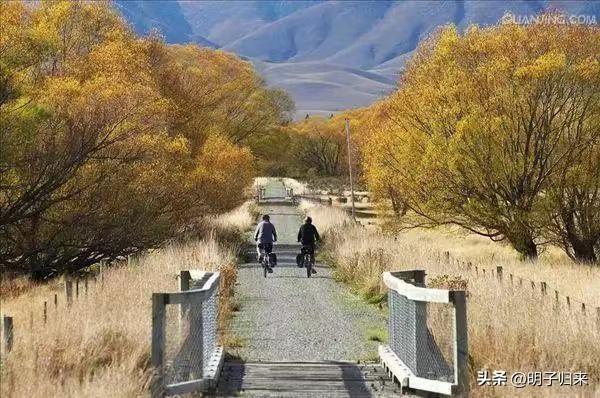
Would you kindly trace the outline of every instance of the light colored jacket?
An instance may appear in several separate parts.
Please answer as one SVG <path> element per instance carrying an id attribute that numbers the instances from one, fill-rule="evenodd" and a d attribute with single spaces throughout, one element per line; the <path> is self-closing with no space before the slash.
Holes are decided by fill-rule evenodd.
<path id="1" fill-rule="evenodd" d="M 277 241 L 277 236 L 275 226 L 271 223 L 267 221 L 261 221 L 257 226 L 255 234 L 255 240 L 259 243 L 272 243 Z"/>

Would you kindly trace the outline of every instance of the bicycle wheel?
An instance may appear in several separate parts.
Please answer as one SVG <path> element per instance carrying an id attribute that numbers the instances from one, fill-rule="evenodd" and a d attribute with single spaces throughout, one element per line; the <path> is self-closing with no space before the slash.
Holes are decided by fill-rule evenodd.
<path id="1" fill-rule="evenodd" d="M 307 274 L 307 277 L 310 278 L 312 274 L 312 266 L 309 255 L 306 255 L 305 258 L 305 266 Z"/>
<path id="2" fill-rule="evenodd" d="M 263 275 L 266 279 L 268 272 L 268 257 L 265 252 L 265 254 L 263 254 L 263 260 L 261 264 L 262 264 L 263 271 Z"/>

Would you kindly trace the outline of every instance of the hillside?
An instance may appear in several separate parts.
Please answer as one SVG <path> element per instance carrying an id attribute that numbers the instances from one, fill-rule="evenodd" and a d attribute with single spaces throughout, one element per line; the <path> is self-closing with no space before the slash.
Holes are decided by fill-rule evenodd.
<path id="1" fill-rule="evenodd" d="M 431 1 L 220 1 L 116 1 L 119 7 L 138 32 L 145 32 L 154 27 L 163 31 L 167 41 L 175 43 L 193 42 L 213 47 L 221 47 L 254 61 L 270 85 L 287 88 L 296 102 L 299 116 L 305 113 L 330 113 L 341 109 L 366 105 L 393 89 L 395 81 L 405 62 L 420 41 L 441 26 L 451 23 L 463 29 L 472 24 L 487 25 L 497 23 L 507 11 L 520 16 L 532 16 L 545 9 L 563 9 L 570 14 L 595 16 L 600 21 L 600 3 L 589 1 L 471 1 L 454 0 L 445 2 Z"/>

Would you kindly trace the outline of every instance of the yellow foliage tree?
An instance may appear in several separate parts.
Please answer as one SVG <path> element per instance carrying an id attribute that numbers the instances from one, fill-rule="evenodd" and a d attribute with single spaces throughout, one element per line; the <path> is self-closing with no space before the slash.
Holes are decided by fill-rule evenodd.
<path id="1" fill-rule="evenodd" d="M 454 27 L 444 28 L 436 37 L 423 43 L 402 77 L 399 90 L 379 104 L 379 112 L 366 156 L 368 180 L 374 189 L 389 197 L 398 199 L 419 216 L 418 225 L 456 224 L 496 240 L 506 239 L 526 258 L 537 257 L 537 245 L 547 239 L 546 203 L 558 175 L 566 176 L 590 150 L 598 145 L 599 107 L 598 60 L 600 33 L 592 27 L 571 25 L 552 25 L 539 23 L 526 26 L 507 24 L 483 29 L 472 26 L 461 37 Z M 586 239 L 594 247 L 600 236 L 595 232 Z M 590 228 L 595 217 L 579 228 L 580 232 Z M 590 198 L 597 197 L 595 189 L 582 194 Z M 587 178 L 597 181 L 597 172 Z"/>
<path id="2" fill-rule="evenodd" d="M 2 3 L 0 102 L 0 259 L 3 268 L 42 277 L 56 271 L 68 271 L 157 245 L 180 232 L 185 225 L 200 216 L 230 209 L 242 202 L 244 189 L 252 182 L 254 158 L 250 150 L 238 145 L 251 135 L 267 134 L 283 120 L 284 107 L 276 108 L 270 94 L 249 64 L 223 52 L 188 46 L 168 46 L 155 37 L 141 39 L 135 36 L 114 9 L 104 2 L 56 1 L 33 5 L 19 2 Z"/>

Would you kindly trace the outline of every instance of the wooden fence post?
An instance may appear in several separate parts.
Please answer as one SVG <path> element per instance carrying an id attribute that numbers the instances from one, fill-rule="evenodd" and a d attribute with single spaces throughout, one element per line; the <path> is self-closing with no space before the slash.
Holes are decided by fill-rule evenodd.
<path id="1" fill-rule="evenodd" d="M 58 304 L 58 294 L 55 293 L 54 296 L 54 302 L 55 310 L 57 310 Z"/>
<path id="2" fill-rule="evenodd" d="M 449 251 L 445 251 L 444 254 L 444 256 L 446 264 L 449 264 L 450 262 L 450 255 Z"/>
<path id="3" fill-rule="evenodd" d="M 582 302 L 581 305 L 581 309 L 583 314 L 584 313 L 585 315 L 586 311 L 586 307 L 585 303 Z"/>
<path id="4" fill-rule="evenodd" d="M 569 311 L 570 309 L 570 297 L 568 296 L 566 296 L 566 300 Z"/>
<path id="5" fill-rule="evenodd" d="M 510 273 L 510 280 L 512 286 L 513 284 L 513 282 L 514 278 L 512 273 Z"/>
<path id="6" fill-rule="evenodd" d="M 503 267 L 501 266 L 497 266 L 496 269 L 497 276 L 498 280 L 502 281 L 503 277 Z"/>
<path id="7" fill-rule="evenodd" d="M 468 344 L 467 325 L 467 318 L 466 297 L 464 291 L 451 291 L 454 307 L 454 334 L 455 338 L 454 343 L 454 355 L 455 373 L 454 377 L 455 383 L 459 385 L 460 392 L 468 396 L 469 388 Z"/>
<path id="8" fill-rule="evenodd" d="M 13 344 L 14 333 L 13 324 L 13 318 L 9 316 L 3 316 L 3 328 L 4 346 L 5 352 L 8 353 L 12 350 Z"/>
<path id="9" fill-rule="evenodd" d="M 186 291 L 190 290 L 190 285 L 191 275 L 188 270 L 181 270 L 179 275 L 180 287 L 180 291 Z M 180 320 L 183 320 L 187 311 L 190 309 L 190 305 L 186 303 L 180 303 Z"/>
<path id="10" fill-rule="evenodd" d="M 65 290 L 67 305 L 71 305 L 72 301 L 72 296 L 73 290 L 72 281 L 69 279 L 68 278 L 65 282 Z"/>
<path id="11" fill-rule="evenodd" d="M 88 295 L 88 278 L 86 278 L 84 282 L 85 296 L 87 299 Z"/>
<path id="12" fill-rule="evenodd" d="M 103 269 L 105 264 L 105 260 L 102 260 L 100 263 L 100 272 L 99 270 L 100 276 L 100 280 L 102 286 L 103 284 Z"/>
<path id="13" fill-rule="evenodd" d="M 547 287 L 546 282 L 540 282 L 541 286 L 541 291 L 543 295 L 546 295 L 547 293 Z"/>
<path id="14" fill-rule="evenodd" d="M 162 396 L 162 392 L 164 383 L 164 370 L 163 363 L 165 344 L 166 304 L 167 298 L 167 294 L 157 293 L 152 293 L 152 329 L 151 352 L 151 364 L 156 370 L 156 377 L 155 382 L 152 387 L 152 396 L 155 397 Z"/>
<path id="15" fill-rule="evenodd" d="M 47 301 L 44 301 L 43 312 L 43 319 L 45 325 L 47 322 Z"/>

